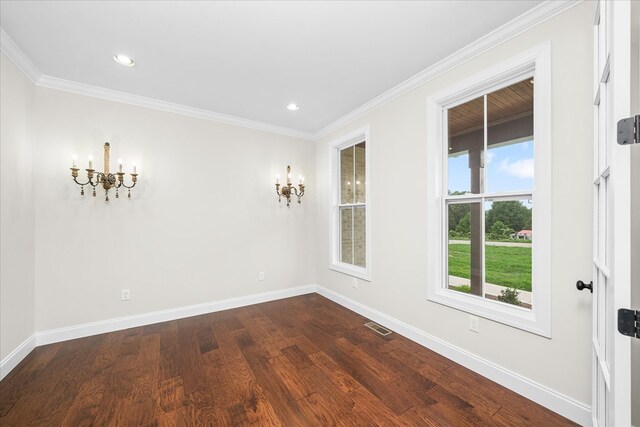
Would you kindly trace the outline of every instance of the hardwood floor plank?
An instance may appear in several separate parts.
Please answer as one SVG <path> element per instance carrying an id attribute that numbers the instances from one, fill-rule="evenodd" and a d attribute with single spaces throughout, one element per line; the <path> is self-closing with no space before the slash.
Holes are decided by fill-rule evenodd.
<path id="1" fill-rule="evenodd" d="M 266 303 L 98 335 L 37 348 L 0 383 L 0 425 L 5 426 L 306 426 L 454 426 L 460 425 L 533 426 L 554 426 L 574 425 L 570 421 L 395 333 L 382 337 L 364 327 L 366 319 L 315 293 Z"/>
<path id="2" fill-rule="evenodd" d="M 251 390 L 251 394 L 241 402 L 229 408 L 225 411 L 228 416 L 230 426 L 245 425 L 270 426 L 284 426 L 276 414 L 271 404 L 266 398 L 260 387 L 255 383 Z"/>
<path id="3" fill-rule="evenodd" d="M 300 409 L 295 398 L 280 377 L 269 361 L 267 355 L 256 352 L 245 353 L 245 357 L 258 382 L 264 390 L 264 394 L 266 398 L 271 404 L 277 416 L 286 425 L 300 425 L 304 424 L 304 419 L 300 417 Z"/>
<path id="4" fill-rule="evenodd" d="M 394 392 L 390 390 L 389 385 L 377 377 L 374 372 L 370 371 L 366 365 L 363 365 L 359 359 L 341 351 L 342 350 L 336 348 L 329 351 L 329 357 L 349 374 L 373 395 L 377 398 L 387 407 L 397 414 L 404 412 L 411 405 L 406 396 Z"/>
<path id="5" fill-rule="evenodd" d="M 361 387 L 350 392 L 349 396 L 354 402 L 353 410 L 349 413 L 342 413 L 341 416 L 349 421 L 343 425 L 358 425 L 360 419 L 366 425 L 388 426 L 395 425 L 398 418 L 398 414 L 385 405 L 365 387 Z M 406 411 L 410 407 L 406 407 L 401 413 Z"/>
<path id="6" fill-rule="evenodd" d="M 193 318 L 183 319 L 178 321 L 179 343 L 179 348 L 177 352 L 179 363 L 179 373 L 182 378 L 185 392 L 185 395 L 189 395 L 208 386 L 205 378 L 202 374 L 204 371 L 204 366 L 200 349 L 193 327 Z"/>
<path id="7" fill-rule="evenodd" d="M 181 376 L 177 376 L 172 378 L 161 380 L 158 389 L 158 398 L 157 403 L 164 413 L 171 412 L 182 407 L 184 399 L 184 388 Z"/>
<path id="8" fill-rule="evenodd" d="M 473 406 L 440 386 L 436 386 L 431 388 L 422 396 L 427 405 L 423 406 L 416 406 L 416 409 L 422 413 L 424 417 L 432 420 L 442 425 L 460 425 L 489 426 L 492 424 L 490 418 L 484 417 Z"/>
<path id="9" fill-rule="evenodd" d="M 85 381 L 80 388 L 71 406 L 62 421 L 60 425 L 71 426 L 93 426 L 97 414 L 104 395 L 110 373 L 110 370 L 102 370 L 101 372 Z"/>
<path id="10" fill-rule="evenodd" d="M 427 378 L 440 378 L 443 374 L 444 370 L 451 366 L 450 364 L 438 366 L 438 364 L 434 364 L 424 358 L 419 356 L 414 352 L 410 353 L 402 349 L 397 349 L 388 353 L 392 357 L 398 360 L 406 366 L 412 369 Z"/>
<path id="11" fill-rule="evenodd" d="M 313 366 L 313 362 L 309 358 L 297 345 L 292 345 L 282 349 L 282 352 L 287 359 L 292 363 L 295 368 L 299 370 L 307 368 Z"/>
<path id="12" fill-rule="evenodd" d="M 186 407 L 182 406 L 169 412 L 164 413 L 160 413 L 157 418 L 157 423 L 158 427 L 182 427 L 192 425 L 189 415 L 187 411 Z"/>
<path id="13" fill-rule="evenodd" d="M 367 367 L 367 370 L 372 373 L 381 380 L 387 383 L 392 382 L 399 378 L 401 374 L 388 365 L 379 362 L 376 357 L 371 356 L 370 354 L 359 347 L 350 343 L 349 341 L 343 338 L 335 340 L 337 346 L 345 353 L 358 359 L 361 364 Z"/>
<path id="14" fill-rule="evenodd" d="M 299 370 L 295 368 L 294 364 L 284 356 L 280 356 L 275 358 L 271 358 L 269 361 L 274 370 L 278 375 L 280 380 L 291 394 L 295 400 L 299 400 L 317 391 L 315 385 L 310 383 Z"/>
<path id="15" fill-rule="evenodd" d="M 309 357 L 319 369 L 321 369 L 326 377 L 330 379 L 336 386 L 344 392 L 347 393 L 362 386 L 361 384 L 339 366 L 323 352 L 317 352 L 309 356 Z"/>
<path id="16" fill-rule="evenodd" d="M 308 356 L 320 351 L 320 348 L 305 336 L 303 335 L 297 335 L 291 339 L 294 344 L 304 353 Z"/>

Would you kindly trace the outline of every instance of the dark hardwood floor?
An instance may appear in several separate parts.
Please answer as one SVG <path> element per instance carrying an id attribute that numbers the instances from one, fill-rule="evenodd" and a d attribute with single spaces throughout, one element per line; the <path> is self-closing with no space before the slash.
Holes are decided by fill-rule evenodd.
<path id="1" fill-rule="evenodd" d="M 293 298 L 38 347 L 0 383 L 0 426 L 135 426 L 244 425 L 323 426 L 432 425 L 451 426 L 474 425 L 522 426 L 526 425 L 557 426 L 573 424 L 562 417 L 395 333 L 384 338 L 363 326 L 366 319 L 316 294 Z"/>

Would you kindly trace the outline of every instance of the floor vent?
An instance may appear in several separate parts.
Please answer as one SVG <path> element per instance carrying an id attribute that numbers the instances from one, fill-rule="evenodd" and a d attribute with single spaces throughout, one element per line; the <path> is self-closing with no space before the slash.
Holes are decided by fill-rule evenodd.
<path id="1" fill-rule="evenodd" d="M 383 336 L 385 336 L 391 334 L 392 332 L 391 330 L 387 329 L 380 325 L 374 322 L 369 322 L 364 324 L 367 327 L 379 334 Z"/>

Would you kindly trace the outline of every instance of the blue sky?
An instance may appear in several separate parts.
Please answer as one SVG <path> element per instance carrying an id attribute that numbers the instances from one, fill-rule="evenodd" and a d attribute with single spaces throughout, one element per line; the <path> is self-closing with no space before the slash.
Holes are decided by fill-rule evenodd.
<path id="1" fill-rule="evenodd" d="M 490 148 L 486 157 L 487 183 L 486 192 L 492 193 L 497 192 L 526 190 L 533 189 L 533 140 L 526 141 L 497 148 Z M 449 177 L 449 191 L 468 191 L 470 187 L 470 174 L 468 164 L 468 154 L 455 157 L 450 157 L 448 161 Z"/>

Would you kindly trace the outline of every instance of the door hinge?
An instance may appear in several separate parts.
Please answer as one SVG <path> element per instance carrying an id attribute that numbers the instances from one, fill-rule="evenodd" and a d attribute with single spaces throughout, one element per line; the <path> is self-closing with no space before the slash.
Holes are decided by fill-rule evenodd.
<path id="1" fill-rule="evenodd" d="M 640 115 L 636 115 L 631 117 L 618 121 L 617 126 L 617 140 L 618 144 L 622 145 L 626 145 L 640 143 Z"/>
<path id="2" fill-rule="evenodd" d="M 637 338 L 640 338 L 640 311 L 629 309 L 618 309 L 618 330 L 621 334 Z"/>

